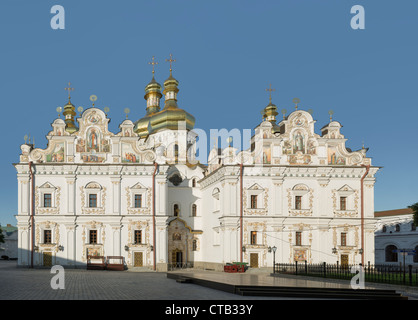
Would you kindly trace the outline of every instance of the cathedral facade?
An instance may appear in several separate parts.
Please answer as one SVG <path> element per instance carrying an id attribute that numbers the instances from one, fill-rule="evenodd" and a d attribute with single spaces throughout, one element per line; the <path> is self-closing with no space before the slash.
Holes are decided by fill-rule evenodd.
<path id="1" fill-rule="evenodd" d="M 154 78 L 145 88 L 146 112 L 144 117 L 134 122 L 127 119 L 122 122 L 117 133 L 109 132 L 107 114 L 96 106 L 80 111 L 78 117 L 70 96 L 63 110 L 64 119 L 58 118 L 52 123 L 52 130 L 47 134 L 48 144 L 44 150 L 25 142 L 21 147 L 20 161 L 16 165 L 18 184 L 18 266 L 44 266 L 85 267 L 89 259 L 96 257 L 122 256 L 128 268 L 140 267 L 164 272 L 174 266 L 192 265 L 196 268 L 222 270 L 224 265 L 231 262 L 246 262 L 253 268 L 272 267 L 273 262 L 291 263 L 298 261 L 350 264 L 374 262 L 374 191 L 375 175 L 379 168 L 371 165 L 371 159 L 366 157 L 366 149 L 352 151 L 345 146 L 346 139 L 341 132 L 341 123 L 332 120 L 315 133 L 315 123 L 311 113 L 297 108 L 278 122 L 276 106 L 270 102 L 263 110 L 262 121 L 256 126 L 249 150 L 238 150 L 231 144 L 223 149 L 216 146 L 210 151 L 206 165 L 196 161 L 198 137 L 194 130 L 195 118 L 177 105 L 178 83 L 171 74 L 162 87 Z"/>

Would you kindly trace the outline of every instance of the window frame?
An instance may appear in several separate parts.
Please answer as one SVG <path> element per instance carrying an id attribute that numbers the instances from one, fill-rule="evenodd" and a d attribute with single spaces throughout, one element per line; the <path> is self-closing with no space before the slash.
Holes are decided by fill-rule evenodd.
<path id="1" fill-rule="evenodd" d="M 98 244 L 98 230 L 96 229 L 90 229 L 89 232 L 89 244 Z M 91 240 L 93 239 L 94 241 Z"/>

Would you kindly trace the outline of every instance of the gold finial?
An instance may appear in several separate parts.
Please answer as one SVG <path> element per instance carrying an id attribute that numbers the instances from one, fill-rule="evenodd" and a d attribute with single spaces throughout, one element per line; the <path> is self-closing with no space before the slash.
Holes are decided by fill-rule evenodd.
<path id="1" fill-rule="evenodd" d="M 71 87 L 71 83 L 69 81 L 68 86 L 69 87 L 64 88 L 67 92 L 68 90 L 68 97 L 70 103 L 71 101 L 71 91 L 75 90 L 73 89 L 75 88 Z"/>
<path id="2" fill-rule="evenodd" d="M 91 94 L 90 99 L 92 102 L 93 108 L 95 104 L 96 99 L 97 101 L 97 96 L 96 95 L 92 95 Z"/>
<path id="3" fill-rule="evenodd" d="M 293 101 L 294 104 L 295 102 L 295 110 L 299 109 L 298 108 L 298 104 L 300 103 L 300 99 L 298 98 L 294 98 Z"/>
<path id="4" fill-rule="evenodd" d="M 154 71 L 154 66 L 158 64 L 159 63 L 155 61 L 155 57 L 153 55 L 152 60 L 151 62 L 148 62 L 148 64 L 152 65 L 152 73 L 154 77 L 155 69 Z"/>
<path id="5" fill-rule="evenodd" d="M 268 93 L 269 91 L 269 101 L 270 105 L 272 101 L 271 93 L 274 91 L 276 91 L 276 89 L 272 89 L 271 86 L 271 82 L 269 85 L 269 88 L 265 89 Z"/>
<path id="6" fill-rule="evenodd" d="M 285 120 L 287 111 L 286 109 L 282 109 L 281 111 L 283 115 L 283 120 Z"/>
<path id="7" fill-rule="evenodd" d="M 330 122 L 334 121 L 333 120 L 332 114 L 333 115 L 334 114 L 333 110 L 329 110 L 328 115 L 329 113 L 330 118 Z"/>
<path id="8" fill-rule="evenodd" d="M 176 62 L 175 58 L 174 60 L 171 53 L 170 54 L 170 59 L 167 59 L 164 61 L 169 62 L 170 62 L 170 77 L 172 74 L 172 62 Z"/>
<path id="9" fill-rule="evenodd" d="M 130 109 L 129 108 L 125 108 L 124 111 L 126 115 L 126 119 L 128 119 L 128 114 L 130 113 Z"/>

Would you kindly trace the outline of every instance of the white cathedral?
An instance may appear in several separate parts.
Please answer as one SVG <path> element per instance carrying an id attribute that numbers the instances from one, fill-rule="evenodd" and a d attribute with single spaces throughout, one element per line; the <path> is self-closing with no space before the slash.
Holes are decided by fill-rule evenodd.
<path id="1" fill-rule="evenodd" d="M 118 134 L 108 131 L 109 118 L 105 112 L 94 106 L 80 112 L 78 117 L 70 96 L 63 110 L 64 121 L 59 116 L 52 124 L 52 130 L 47 134 L 48 144 L 46 149 L 35 148 L 30 142 L 22 145 L 19 163 L 15 164 L 18 182 L 18 265 L 32 267 L 57 265 L 84 268 L 92 257 L 122 256 L 127 268 L 141 267 L 146 270 L 167 271 L 173 266 L 191 265 L 195 268 L 221 270 L 226 263 L 245 262 L 252 268 L 272 267 L 274 263 L 292 263 L 296 261 L 338 263 L 343 264 L 374 263 L 374 191 L 375 175 L 379 168 L 371 165 L 371 159 L 366 157 L 366 148 L 353 152 L 345 146 L 346 140 L 341 131 L 341 123 L 332 120 L 315 133 L 315 123 L 310 112 L 297 109 L 276 123 L 277 107 L 270 102 L 263 110 L 262 122 L 255 129 L 248 150 L 239 150 L 230 144 L 224 148 L 212 147 L 205 165 L 195 160 L 199 139 L 194 129 L 195 117 L 177 106 L 178 82 L 172 74 L 170 57 L 170 74 L 163 87 L 153 78 L 145 88 L 146 115 L 135 122 L 126 119 L 120 125 Z M 160 100 L 164 95 L 164 107 L 160 106 Z"/>

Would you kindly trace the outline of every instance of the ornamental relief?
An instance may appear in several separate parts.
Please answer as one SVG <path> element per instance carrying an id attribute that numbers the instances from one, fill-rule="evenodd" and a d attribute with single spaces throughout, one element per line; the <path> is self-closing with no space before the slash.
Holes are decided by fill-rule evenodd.
<path id="1" fill-rule="evenodd" d="M 104 256 L 104 246 L 106 238 L 106 234 L 104 224 L 100 222 L 96 221 L 90 221 L 82 225 L 82 242 L 83 246 L 82 255 L 81 259 L 83 262 L 87 260 L 87 255 Z M 99 236 L 101 230 L 101 243 L 91 244 L 89 243 L 89 239 L 87 238 L 87 234 L 89 230 L 97 230 L 97 235 Z M 99 238 L 97 240 L 99 243 Z"/>
<path id="2" fill-rule="evenodd" d="M 148 187 L 146 190 L 146 195 L 144 200 L 146 200 L 146 207 L 135 208 L 132 203 L 133 191 L 134 189 L 129 188 L 131 187 L 126 187 L 125 190 L 126 190 L 127 208 L 127 213 L 130 214 L 139 214 L 150 215 L 151 213 L 151 191 Z M 142 194 L 145 195 L 145 193 Z"/>
<path id="3" fill-rule="evenodd" d="M 267 243 L 267 236 L 266 229 L 267 227 L 266 222 L 245 222 L 244 225 L 244 246 L 247 246 L 253 248 L 265 248 L 265 247 Z M 255 231 L 262 232 L 262 240 L 261 242 L 254 245 L 251 245 L 249 239 L 249 231 Z M 258 242 L 258 238 L 257 241 Z"/>
<path id="4" fill-rule="evenodd" d="M 58 252 L 58 245 L 60 241 L 59 225 L 57 223 L 49 221 L 44 221 L 46 222 L 41 222 L 36 225 L 35 238 L 35 244 L 41 249 L 48 249 L 55 250 L 55 252 Z M 54 238 L 55 243 L 42 243 L 41 240 L 41 230 L 50 230 L 53 232 Z"/>
<path id="5" fill-rule="evenodd" d="M 303 216 L 307 217 L 313 215 L 313 206 L 314 194 L 313 196 L 314 190 L 310 188 L 306 195 L 303 196 L 308 196 L 308 207 L 306 208 L 299 209 L 295 209 L 293 205 L 292 206 L 292 201 L 294 197 L 292 192 L 299 189 L 292 188 L 294 189 L 287 188 L 288 205 L 289 215 L 294 216 Z M 305 189 L 301 189 L 299 190 L 303 190 Z"/>
<path id="6" fill-rule="evenodd" d="M 358 216 L 359 200 L 359 193 L 357 189 L 353 193 L 353 210 L 339 210 L 338 206 L 337 205 L 338 192 L 341 191 L 350 191 L 346 188 L 345 190 L 339 190 L 333 189 L 332 192 L 333 208 L 334 216 L 337 217 L 356 217 Z"/>
<path id="7" fill-rule="evenodd" d="M 81 203 L 81 213 L 84 214 L 105 214 L 105 210 L 106 192 L 106 187 L 102 187 L 100 192 L 101 196 L 101 207 L 89 207 L 86 203 L 86 194 L 85 190 L 89 189 L 82 186 L 80 187 Z"/>
<path id="8" fill-rule="evenodd" d="M 39 214 L 59 214 L 60 212 L 60 204 L 61 188 L 59 187 L 55 187 L 55 193 L 54 191 L 55 199 L 55 206 L 53 207 L 45 207 L 41 206 L 40 199 L 41 191 L 40 193 L 39 186 L 35 187 L 35 203 L 36 213 Z"/>
<path id="9" fill-rule="evenodd" d="M 244 188 L 243 193 L 243 202 L 244 214 L 247 215 L 267 215 L 268 213 L 268 200 L 269 198 L 268 193 L 269 189 L 265 188 L 262 194 L 263 195 L 264 195 L 262 199 L 263 201 L 263 207 L 261 208 L 249 208 L 249 205 L 247 204 L 248 190 L 250 189 Z"/>

